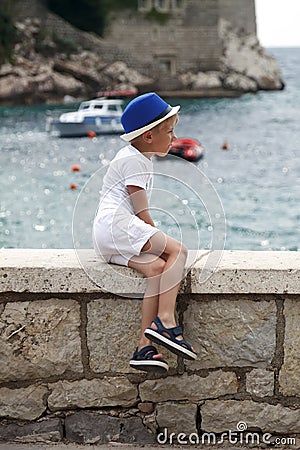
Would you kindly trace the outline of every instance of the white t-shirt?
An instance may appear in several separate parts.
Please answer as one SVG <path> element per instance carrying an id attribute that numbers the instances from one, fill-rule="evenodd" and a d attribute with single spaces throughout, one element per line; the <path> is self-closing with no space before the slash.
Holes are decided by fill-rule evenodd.
<path id="1" fill-rule="evenodd" d="M 93 226 L 93 239 L 95 251 L 107 261 L 119 264 L 127 265 L 131 257 L 139 255 L 144 244 L 159 230 L 151 225 L 146 223 L 136 216 L 128 191 L 127 186 L 131 185 L 143 188 L 146 192 L 149 202 L 151 194 L 153 181 L 153 162 L 132 146 L 128 145 L 120 150 L 110 164 L 107 172 L 104 177 L 98 210 Z"/>
<path id="2" fill-rule="evenodd" d="M 120 150 L 110 164 L 107 172 L 104 177 L 97 216 L 100 217 L 107 214 L 111 214 L 113 210 L 123 208 L 124 214 L 128 213 L 132 215 L 136 215 L 128 193 L 127 186 L 131 185 L 140 187 L 146 190 L 148 201 L 150 201 L 151 194 L 153 183 L 153 162 L 145 156 L 134 147 L 129 145 Z"/>

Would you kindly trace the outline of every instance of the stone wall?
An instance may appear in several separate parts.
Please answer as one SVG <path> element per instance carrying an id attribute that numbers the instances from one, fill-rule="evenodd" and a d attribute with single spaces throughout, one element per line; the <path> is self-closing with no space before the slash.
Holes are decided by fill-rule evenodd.
<path id="1" fill-rule="evenodd" d="M 246 0 L 241 2 L 234 0 L 219 0 L 219 12 L 220 18 L 224 19 L 230 22 L 231 26 L 240 30 L 243 34 L 256 36 L 257 32 L 256 25 L 256 21 L 255 2 Z"/>
<path id="2" fill-rule="evenodd" d="M 107 27 L 104 40 L 81 32 L 58 16 L 48 11 L 41 0 L 17 0 L 15 14 L 18 19 L 39 16 L 43 21 L 45 29 L 65 39 L 71 39 L 101 52 L 104 60 L 109 63 L 118 60 L 123 60 L 136 69 L 146 74 L 159 78 L 164 74 L 171 75 L 165 87 L 172 89 L 172 84 L 177 82 L 171 77 L 189 70 L 198 71 L 219 70 L 222 66 L 223 49 L 219 31 L 219 20 L 223 18 L 229 21 L 234 28 L 238 28 L 249 34 L 256 34 L 256 24 L 254 0 L 200 0 L 184 0 L 182 9 L 166 13 L 167 21 L 150 20 L 144 12 L 128 10 L 113 14 Z"/>
<path id="3" fill-rule="evenodd" d="M 59 37 L 64 40 L 69 40 L 80 47 L 94 51 L 100 56 L 105 63 L 112 63 L 119 60 L 123 60 L 134 65 L 136 59 L 131 57 L 130 51 L 121 49 L 113 43 L 105 40 L 95 34 L 82 31 L 72 25 L 61 17 L 49 11 L 41 0 L 16 0 L 14 11 L 16 20 L 22 21 L 27 18 L 31 18 L 38 17 L 41 21 L 43 29 L 52 36 L 54 35 Z"/>
<path id="4" fill-rule="evenodd" d="M 26 17 L 26 21 L 18 25 L 19 35 L 25 30 L 26 37 L 23 43 L 26 51 L 37 41 L 29 55 L 29 59 L 20 58 L 20 42 L 15 47 L 15 58 L 17 71 L 10 65 L 1 69 L 0 101 L 19 99 L 28 102 L 43 102 L 49 99 L 56 101 L 66 94 L 78 97 L 94 95 L 97 91 L 116 89 L 133 89 L 140 93 L 155 90 L 163 96 L 174 97 L 231 97 L 260 90 L 275 90 L 284 88 L 280 67 L 277 61 L 260 47 L 256 34 L 255 0 L 204 0 L 160 1 L 136 2 L 136 9 L 127 9 L 111 13 L 105 32 L 104 38 L 78 30 L 61 18 L 47 10 L 43 0 L 16 0 L 15 18 L 22 21 Z M 62 55 L 54 42 L 50 43 L 53 37 L 59 37 L 78 51 L 69 56 Z M 98 73 L 108 65 L 116 63 L 120 69 L 120 62 L 138 73 L 138 80 L 132 74 L 129 78 L 113 66 L 109 73 Z M 56 49 L 56 53 L 41 64 L 42 55 L 35 48 Z M 35 16 L 39 16 L 42 32 L 30 34 L 30 21 L 36 25 Z M 15 79 L 19 73 L 25 74 L 21 83 Z M 72 65 L 71 81 L 69 66 L 70 61 Z M 87 82 L 92 77 L 92 88 Z M 153 4 L 159 9 L 153 12 Z M 82 59 L 89 60 L 87 64 Z M 34 69 L 31 63 L 36 63 Z M 45 87 L 50 87 L 45 93 Z"/>
<path id="5" fill-rule="evenodd" d="M 180 12 L 166 14 L 166 21 L 150 20 L 145 13 L 127 11 L 116 14 L 111 18 L 110 25 L 107 29 L 105 38 L 109 41 L 125 51 L 129 47 L 136 58 L 136 69 L 142 71 L 146 71 L 159 78 L 163 72 L 173 76 L 188 70 L 216 70 L 220 67 L 222 52 L 218 32 L 218 23 L 219 17 L 218 0 L 203 0 L 199 1 L 188 0 L 184 2 L 185 7 Z M 172 67 L 165 65 L 167 61 Z"/>
<path id="6" fill-rule="evenodd" d="M 195 72 L 203 71 L 218 70 L 222 69 L 223 46 L 220 36 L 219 23 L 221 19 L 227 20 L 234 29 L 238 29 L 241 35 L 256 35 L 256 27 L 255 4 L 254 0 L 183 0 L 181 9 L 165 11 L 166 21 L 150 20 L 146 12 L 132 13 L 133 11 L 121 12 L 112 16 L 109 26 L 106 31 L 106 39 L 125 51 L 130 48 L 136 57 L 136 68 L 141 71 L 149 70 L 153 77 L 156 71 L 158 78 L 163 70 L 173 76 L 191 70 Z M 163 67 L 167 60 L 170 67 Z"/>
<path id="7" fill-rule="evenodd" d="M 141 311 L 141 297 L 146 281 L 131 269 L 101 264 L 90 249 L 77 254 L 72 250 L 47 250 L 1 249 L 0 254 L 0 441 L 36 442 L 67 441 L 82 443 L 132 442 L 139 443 L 194 443 L 198 441 L 212 444 L 216 441 L 237 439 L 237 428 L 241 433 L 238 438 L 241 445 L 273 442 L 292 449 L 300 437 L 300 254 L 296 252 L 224 252 L 216 271 L 208 278 L 202 277 L 211 254 L 207 252 L 190 253 L 196 261 L 182 284 L 177 305 L 179 322 L 183 325 L 186 337 L 193 343 L 198 353 L 197 362 L 185 362 L 164 351 L 171 367 L 167 376 L 149 375 L 130 369 L 128 362 L 136 345 Z M 92 282 L 87 273 L 108 289 L 110 285 L 113 295 Z"/>

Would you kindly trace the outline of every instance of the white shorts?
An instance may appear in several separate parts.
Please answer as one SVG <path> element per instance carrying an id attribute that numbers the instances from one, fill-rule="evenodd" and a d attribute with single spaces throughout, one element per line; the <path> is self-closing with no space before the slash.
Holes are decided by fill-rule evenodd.
<path id="1" fill-rule="evenodd" d="M 130 259 L 134 256 L 140 255 L 142 249 L 145 244 L 155 233 L 160 232 L 157 228 L 150 225 L 134 215 L 114 214 L 116 215 L 108 215 L 96 218 L 93 227 L 93 242 L 96 253 L 107 262 L 127 266 Z"/>

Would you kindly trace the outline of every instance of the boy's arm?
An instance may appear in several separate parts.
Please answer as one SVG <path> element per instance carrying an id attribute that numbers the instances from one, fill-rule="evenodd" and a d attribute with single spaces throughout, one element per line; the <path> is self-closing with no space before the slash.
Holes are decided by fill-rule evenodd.
<path id="1" fill-rule="evenodd" d="M 128 187 L 127 185 L 128 192 L 130 196 L 136 216 L 137 216 L 146 223 L 151 224 L 149 225 L 155 226 L 148 209 L 148 202 L 147 195 L 145 189 L 142 188 L 138 186 L 130 185 Z"/>

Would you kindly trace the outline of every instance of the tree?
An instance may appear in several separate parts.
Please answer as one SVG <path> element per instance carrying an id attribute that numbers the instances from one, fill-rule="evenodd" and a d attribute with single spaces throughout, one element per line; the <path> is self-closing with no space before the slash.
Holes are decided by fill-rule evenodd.
<path id="1" fill-rule="evenodd" d="M 1 4 L 0 17 L 0 65 L 7 60 L 11 60 L 12 56 L 12 52 L 14 45 L 16 41 L 16 29 L 14 25 L 13 17 L 13 13 L 14 1 L 12 0 L 2 0 Z"/>
<path id="2" fill-rule="evenodd" d="M 48 8 L 57 14 L 62 17 L 73 25 L 78 28 L 85 31 L 93 31 L 99 34 L 103 27 L 103 22 L 101 13 L 100 2 L 99 0 L 48 0 Z"/>
<path id="3" fill-rule="evenodd" d="M 78 28 L 85 31 L 92 31 L 100 35 L 103 35 L 109 13 L 115 10 L 127 8 L 132 8 L 137 6 L 137 0 L 48 0 L 48 8 L 68 21 L 73 25 Z"/>

